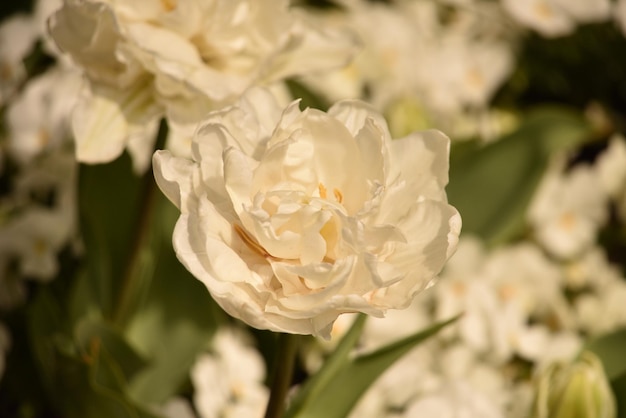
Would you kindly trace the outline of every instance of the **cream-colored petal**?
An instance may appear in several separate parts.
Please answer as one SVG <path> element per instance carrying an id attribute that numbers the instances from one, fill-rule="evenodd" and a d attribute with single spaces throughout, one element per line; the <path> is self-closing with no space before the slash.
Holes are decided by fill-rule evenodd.
<path id="1" fill-rule="evenodd" d="M 156 183 L 169 200 L 177 206 L 182 213 L 187 213 L 190 209 L 187 200 L 193 194 L 192 185 L 192 179 L 193 171 L 198 169 L 193 162 L 186 159 L 173 156 L 169 151 L 157 150 L 153 156 L 153 167 Z"/>
<path id="2" fill-rule="evenodd" d="M 396 304 L 403 300 L 408 302 L 414 293 L 430 285 L 432 280 L 439 274 L 448 258 L 452 255 L 457 245 L 461 227 L 461 219 L 456 209 L 444 202 L 427 200 L 416 204 L 410 211 L 397 225 L 404 233 L 407 240 L 406 244 L 398 243 L 391 254 L 384 261 L 394 266 L 393 272 L 404 273 L 405 277 L 399 282 L 387 288 L 374 299 L 381 304 L 389 303 Z"/>
<path id="3" fill-rule="evenodd" d="M 444 188 L 448 181 L 448 160 L 450 141 L 442 132 L 432 130 L 412 134 L 404 138 L 392 141 L 389 148 L 390 152 L 390 172 L 388 176 L 387 193 L 381 204 L 379 222 L 393 223 L 403 216 L 405 210 L 411 206 L 419 197 L 431 199 L 446 201 Z"/>
<path id="4" fill-rule="evenodd" d="M 224 184 L 233 204 L 235 210 L 243 220 L 242 214 L 245 210 L 245 208 L 251 205 L 251 193 L 253 177 L 253 172 L 257 162 L 253 160 L 236 148 L 230 147 L 225 150 L 223 155 L 224 173 Z"/>

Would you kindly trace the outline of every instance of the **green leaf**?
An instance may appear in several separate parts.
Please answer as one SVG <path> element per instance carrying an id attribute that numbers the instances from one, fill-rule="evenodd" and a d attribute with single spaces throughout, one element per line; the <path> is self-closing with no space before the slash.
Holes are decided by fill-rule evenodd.
<path id="1" fill-rule="evenodd" d="M 112 317 L 117 295 L 119 293 L 134 238 L 135 228 L 138 219 L 141 194 L 141 179 L 133 174 L 130 157 L 125 152 L 120 158 L 108 164 L 96 165 L 81 165 L 79 177 L 79 194 L 80 226 L 85 245 L 86 271 L 81 295 L 85 309 L 95 306 L 106 317 Z"/>
<path id="2" fill-rule="evenodd" d="M 455 321 L 458 317 L 435 324 L 427 329 L 389 345 L 369 354 L 350 359 L 345 357 L 345 351 L 339 356 L 344 358 L 341 363 L 337 362 L 317 385 L 316 390 L 310 390 L 305 395 L 306 399 L 294 402 L 286 414 L 286 418 L 342 418 L 347 416 L 359 399 L 374 381 L 397 360 L 417 345 L 438 332 L 447 325 Z M 355 345 L 351 340 L 348 344 Z M 351 339 L 355 336 L 348 335 Z"/>
<path id="3" fill-rule="evenodd" d="M 624 328 L 589 341 L 585 346 L 585 350 L 589 350 L 596 354 L 603 364 L 607 377 L 611 381 L 618 378 L 626 376 L 626 362 L 624 359 L 624 353 L 626 353 L 626 328 Z"/>
<path id="4" fill-rule="evenodd" d="M 155 264 L 150 284 L 145 293 L 138 301 L 132 316 L 128 320 L 125 335 L 132 344 L 150 364 L 138 373 L 133 379 L 130 385 L 130 397 L 146 405 L 164 401 L 177 392 L 181 386 L 187 379 L 189 370 L 199 352 L 205 349 L 210 338 L 224 314 L 212 299 L 205 287 L 187 271 L 177 258 L 171 244 L 172 231 L 179 214 L 177 209 L 159 193 L 157 197 L 155 223 L 161 225 L 157 234 L 162 236 L 155 239 L 160 243 L 153 254 Z"/>
<path id="5" fill-rule="evenodd" d="M 120 332 L 107 323 L 89 318 L 86 318 L 77 325 L 75 332 L 76 339 L 79 347 L 82 353 L 88 353 L 91 348 L 95 345 L 102 347 L 120 367 L 121 372 L 125 381 L 129 381 L 135 374 L 147 365 L 147 361 L 140 356 L 128 343 Z"/>
<path id="6" fill-rule="evenodd" d="M 518 130 L 495 142 L 482 146 L 475 142 L 459 143 L 452 147 L 450 162 L 450 181 L 447 187 L 447 192 L 450 203 L 458 209 L 463 219 L 463 231 L 480 237 L 492 244 L 504 242 L 521 234 L 525 227 L 525 212 L 546 169 L 550 158 L 555 153 L 572 149 L 590 138 L 591 129 L 581 116 L 566 110 L 554 108 L 542 108 L 529 113 Z"/>
<path id="7" fill-rule="evenodd" d="M 289 408 L 285 414 L 285 418 L 289 418 L 299 416 L 300 411 L 307 409 L 308 405 L 320 398 L 320 395 L 325 389 L 341 371 L 348 360 L 348 356 L 357 343 L 362 331 L 367 316 L 361 313 L 355 321 L 348 332 L 344 336 L 332 354 L 325 362 L 321 369 L 314 375 L 308 379 L 304 386 L 300 389 L 295 397 L 292 401 Z"/>
<path id="8" fill-rule="evenodd" d="M 116 333 L 104 325 L 88 321 L 81 324 L 76 332 L 79 336 L 78 341 L 71 338 L 63 310 L 57 301 L 47 289 L 41 289 L 29 307 L 28 318 L 28 325 L 31 342 L 35 355 L 38 376 L 30 376 L 42 382 L 47 395 L 55 410 L 54 415 L 72 418 L 154 418 L 140 406 L 130 400 L 126 393 L 127 378 L 128 370 L 138 369 L 140 360 Z M 118 363 L 118 357 L 124 360 Z"/>

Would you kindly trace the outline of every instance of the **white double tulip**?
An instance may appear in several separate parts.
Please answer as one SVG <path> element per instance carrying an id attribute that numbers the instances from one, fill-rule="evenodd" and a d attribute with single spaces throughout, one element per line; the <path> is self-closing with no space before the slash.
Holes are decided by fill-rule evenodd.
<path id="1" fill-rule="evenodd" d="M 173 235 L 174 246 L 180 260 L 208 289 L 216 301 L 230 314 L 257 328 L 293 333 L 329 336 L 333 321 L 344 312 L 361 312 L 381 317 L 387 309 L 407 307 L 416 293 L 430 285 L 456 247 L 462 221 L 456 209 L 448 204 L 444 188 L 448 180 L 449 139 L 437 130 L 417 133 L 392 141 L 385 120 L 362 101 L 337 102 L 327 113 L 314 109 L 300 110 L 298 100 L 283 110 L 266 90 L 254 89 L 248 91 L 236 105 L 211 113 L 200 126 L 193 139 L 192 160 L 176 157 L 167 151 L 158 151 L 154 157 L 155 177 L 160 188 L 182 212 Z"/>

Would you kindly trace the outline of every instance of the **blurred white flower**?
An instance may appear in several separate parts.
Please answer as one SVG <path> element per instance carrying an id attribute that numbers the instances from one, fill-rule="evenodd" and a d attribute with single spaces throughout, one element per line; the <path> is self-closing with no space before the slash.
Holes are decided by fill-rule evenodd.
<path id="1" fill-rule="evenodd" d="M 617 197 L 623 193 L 626 188 L 626 138 L 619 134 L 615 134 L 610 139 L 607 149 L 601 154 L 598 157 L 595 164 L 601 184 L 608 194 L 613 197 Z"/>
<path id="2" fill-rule="evenodd" d="M 584 291 L 589 291 L 596 292 L 616 281 L 621 280 L 621 274 L 616 266 L 610 264 L 604 249 L 598 245 L 596 245 L 578 257 L 567 262 L 562 265 L 564 283 L 564 287 L 577 292 Z"/>
<path id="3" fill-rule="evenodd" d="M 27 163 L 42 153 L 71 140 L 70 121 L 70 116 L 76 102 L 77 95 L 82 82 L 80 74 L 75 70 L 71 70 L 59 67 L 55 67 L 30 81 L 18 97 L 10 103 L 7 113 L 8 143 L 8 149 L 12 157 L 22 163 Z"/>
<path id="4" fill-rule="evenodd" d="M 196 418 L 192 408 L 188 400 L 180 397 L 174 397 L 166 402 L 160 409 L 160 413 L 166 418 Z"/>
<path id="5" fill-rule="evenodd" d="M 611 4 L 609 0 L 502 0 L 503 7 L 509 12 L 511 16 L 521 24 L 535 30 L 545 37 L 554 37 L 566 35 L 574 31 L 578 23 L 589 23 L 607 20 L 611 13 Z"/>
<path id="6" fill-rule="evenodd" d="M 626 282 L 623 277 L 619 277 L 612 280 L 607 281 L 603 286 L 593 292 L 583 294 L 577 298 L 574 305 L 577 319 L 577 325 L 584 331 L 592 335 L 600 335 L 604 333 L 610 332 L 626 325 L 626 309 L 624 309 L 624 301 L 626 297 Z"/>
<path id="7" fill-rule="evenodd" d="M 405 418 L 452 418 L 456 417 L 473 418 L 505 418 L 504 412 L 488 397 L 466 382 L 460 381 L 452 381 L 447 384 L 442 386 L 440 390 L 417 398 L 400 417 Z"/>
<path id="8" fill-rule="evenodd" d="M 461 224 L 460 215 L 447 202 L 444 188 L 448 180 L 448 138 L 438 131 L 428 131 L 392 141 L 383 118 L 363 102 L 349 101 L 336 104 L 326 113 L 313 109 L 300 110 L 296 100 L 283 111 L 265 90 L 252 90 L 236 105 L 210 114 L 200 127 L 193 143 L 193 161 L 174 157 L 166 151 L 157 152 L 154 158 L 155 176 L 161 189 L 182 212 L 174 232 L 174 245 L 179 258 L 192 273 L 205 284 L 217 302 L 229 313 L 255 327 L 285 332 L 329 336 L 334 320 L 344 312 L 362 312 L 381 317 L 388 308 L 403 308 L 409 305 L 415 294 L 431 284 L 456 246 Z"/>
<path id="9" fill-rule="evenodd" d="M 468 112 L 486 108 L 496 90 L 513 70 L 513 57 L 512 44 L 500 34 L 502 18 L 498 6 L 483 2 L 453 8 L 450 14 L 454 17 L 444 23 L 440 18 L 438 2 L 401 1 L 392 3 L 372 2 L 358 2 L 351 5 L 347 13 L 326 13 L 321 17 L 332 22 L 340 21 L 350 26 L 360 37 L 364 49 L 349 66 L 334 72 L 304 77 L 303 81 L 331 101 L 354 97 L 364 98 L 378 109 L 390 113 L 397 111 L 398 103 L 410 103 L 416 111 L 411 116 L 411 121 L 419 120 L 422 125 L 449 127 L 455 119 Z"/>
<path id="10" fill-rule="evenodd" d="M 194 395 L 194 404 L 201 418 L 212 418 L 216 417 L 231 418 L 247 417 L 254 418 L 263 416 L 269 396 L 269 390 L 263 384 L 265 377 L 265 367 L 263 359 L 256 349 L 247 342 L 248 336 L 242 332 L 227 328 L 223 328 L 218 331 L 213 340 L 213 353 L 200 355 L 191 371 L 191 379 L 195 390 Z"/>
<path id="11" fill-rule="evenodd" d="M 591 167 L 584 165 L 578 165 L 566 173 L 562 173 L 560 168 L 549 170 L 539 187 L 529 208 L 527 216 L 534 230 L 536 238 L 541 245 L 554 256 L 563 259 L 570 259 L 580 254 L 595 242 L 598 229 L 602 226 L 607 219 L 607 195 L 603 188 L 598 175 Z"/>
<path id="12" fill-rule="evenodd" d="M 0 105 L 4 105 L 15 91 L 20 82 L 22 82 L 26 75 L 26 70 L 24 66 L 23 61 L 33 48 L 38 34 L 35 24 L 31 16 L 23 14 L 16 14 L 1 22 L 0 27 L 0 63 Z"/>
<path id="13" fill-rule="evenodd" d="M 344 65 L 354 52 L 354 40 L 344 32 L 314 28 L 304 14 L 289 6 L 287 0 L 222 0 L 181 2 L 148 0 L 138 2 L 65 0 L 63 7 L 50 18 L 50 31 L 58 46 L 85 70 L 91 83 L 91 92 L 85 93 L 74 123 L 78 160 L 88 162 L 107 162 L 117 157 L 132 138 L 141 137 L 144 142 L 153 137 L 156 122 L 163 114 L 175 125 L 195 124 L 209 111 L 233 102 L 250 86 L 276 82 L 293 75 Z M 149 127 L 144 133 L 142 126 Z"/>
<path id="14" fill-rule="evenodd" d="M 59 211 L 50 210 L 45 208 L 29 207 L 10 220 L 11 221 L 0 229 L 0 252 L 18 258 L 20 273 L 26 277 L 44 281 L 52 279 L 58 271 L 59 267 L 57 255 L 63 245 L 67 243 L 70 230 L 67 224 L 67 216 Z"/>

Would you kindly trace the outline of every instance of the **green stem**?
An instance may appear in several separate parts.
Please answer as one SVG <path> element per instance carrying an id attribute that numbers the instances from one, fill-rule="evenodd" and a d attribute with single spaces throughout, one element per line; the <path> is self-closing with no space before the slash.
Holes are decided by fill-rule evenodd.
<path id="1" fill-rule="evenodd" d="M 149 258 L 153 256 L 150 245 L 155 238 L 154 219 L 158 198 L 158 190 L 152 172 L 151 167 L 142 179 L 142 194 L 138 217 L 137 227 L 124 275 L 122 285 L 118 295 L 117 303 L 114 309 L 113 322 L 120 327 L 123 327 L 126 321 L 131 315 L 135 306 L 142 300 L 141 295 L 149 287 L 153 272 L 152 268 L 155 260 Z M 165 121 L 161 121 L 155 144 L 156 149 L 163 148 L 168 129 Z"/>
<path id="2" fill-rule="evenodd" d="M 297 347 L 298 336 L 293 334 L 279 333 L 278 348 L 274 362 L 274 375 L 272 381 L 270 397 L 264 418 L 278 418 L 282 417 L 285 410 L 287 394 L 293 379 L 293 373 Z"/>

